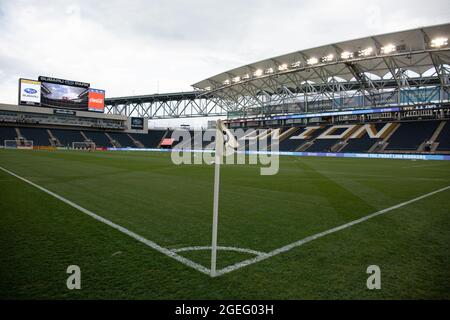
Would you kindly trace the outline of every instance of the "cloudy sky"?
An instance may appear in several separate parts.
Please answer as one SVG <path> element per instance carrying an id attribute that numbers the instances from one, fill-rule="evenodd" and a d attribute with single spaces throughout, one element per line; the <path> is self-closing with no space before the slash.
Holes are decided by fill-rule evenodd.
<path id="1" fill-rule="evenodd" d="M 76 1 L 50 0 L 28 1 L 0 0 L 0 103 L 17 103 L 18 77 L 33 78 L 44 75 L 88 82 L 94 87 L 105 89 L 108 97 L 129 95 L 191 90 L 191 84 L 231 68 L 273 56 L 310 47 L 369 35 L 450 22 L 450 7 L 447 0 L 398 0 L 376 1 L 316 0 L 312 1 L 292 0 L 145 0 L 107 1 L 82 0 Z"/>

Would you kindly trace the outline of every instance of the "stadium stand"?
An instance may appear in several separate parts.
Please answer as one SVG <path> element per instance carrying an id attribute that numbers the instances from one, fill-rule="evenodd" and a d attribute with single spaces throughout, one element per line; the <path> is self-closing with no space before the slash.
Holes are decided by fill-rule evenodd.
<path id="1" fill-rule="evenodd" d="M 20 127 L 20 132 L 23 137 L 27 140 L 32 140 L 34 146 L 51 146 L 50 137 L 46 129 L 40 128 L 39 128 Z"/>
<path id="2" fill-rule="evenodd" d="M 366 131 L 364 134 L 357 138 L 351 138 L 346 141 L 347 143 L 343 148 L 339 150 L 339 152 L 356 153 L 365 153 L 369 151 L 376 143 L 382 140 L 381 138 L 371 138 Z M 384 127 L 386 123 L 373 123 L 372 125 L 374 126 L 377 132 L 378 132 Z"/>
<path id="3" fill-rule="evenodd" d="M 150 130 L 149 129 L 148 134 L 144 134 L 130 133 L 130 134 L 134 139 L 139 141 L 140 142 L 147 148 L 157 148 L 162 139 L 166 133 L 168 131 L 164 130 Z"/>
<path id="4" fill-rule="evenodd" d="M 450 121 L 446 121 L 445 125 L 444 126 L 437 139 L 437 143 L 438 141 L 439 143 L 436 150 L 439 151 L 450 151 Z"/>
<path id="5" fill-rule="evenodd" d="M 92 131 L 84 130 L 82 131 L 88 139 L 95 143 L 96 147 L 113 147 L 113 146 L 108 138 L 105 133 L 106 132 L 96 131 Z"/>
<path id="6" fill-rule="evenodd" d="M 354 153 L 364 153 L 369 151 L 372 146 L 376 143 L 382 139 L 378 139 L 370 138 L 368 134 L 367 133 L 362 136 L 363 137 L 352 139 L 348 139 L 347 144 L 339 151 L 341 152 Z"/>
<path id="7" fill-rule="evenodd" d="M 73 142 L 83 142 L 84 140 L 79 130 L 54 129 L 51 129 L 51 133 L 57 138 L 60 143 L 60 146 L 71 147 Z"/>
<path id="8" fill-rule="evenodd" d="M 309 147 L 304 150 L 304 151 L 309 152 L 331 152 L 331 148 L 338 142 L 341 141 L 338 139 L 315 139 L 313 144 Z"/>
<path id="9" fill-rule="evenodd" d="M 17 134 L 14 127 L 1 126 L 0 129 L 0 140 L 2 146 L 4 144 L 4 140 L 15 140 L 17 136 Z"/>
<path id="10" fill-rule="evenodd" d="M 128 134 L 119 132 L 108 132 L 109 135 L 120 144 L 120 147 L 127 148 L 125 147 L 133 148 L 137 147 L 133 141 Z"/>
<path id="11" fill-rule="evenodd" d="M 258 129 L 257 133 L 260 137 L 267 136 L 267 144 L 260 150 L 271 149 L 271 136 L 267 134 L 275 129 L 280 131 L 280 140 L 279 151 L 332 152 L 364 153 L 369 152 L 405 152 L 446 153 L 450 152 L 450 122 L 443 120 L 423 120 L 419 121 L 395 122 L 388 129 L 384 135 L 372 139 L 366 131 L 358 137 L 354 137 L 353 133 L 359 134 L 357 130 L 363 124 L 355 124 L 355 128 L 343 137 L 346 127 L 341 126 L 326 133 L 333 125 L 323 125 L 305 135 L 308 129 L 319 125 L 295 126 L 286 128 Z M 171 137 L 171 131 L 165 130 L 149 130 L 148 134 L 86 130 L 82 128 L 76 129 L 33 127 L 29 124 L 17 124 L 13 126 L 0 125 L 0 145 L 4 146 L 4 140 L 17 140 L 20 136 L 25 140 L 32 140 L 34 146 L 72 147 L 74 142 L 94 142 L 97 147 L 148 148 L 159 148 L 162 140 Z M 196 148 L 200 146 L 194 146 L 194 139 L 190 139 L 168 147 L 177 148 L 185 147 Z M 380 132 L 389 122 L 378 122 L 370 124 L 374 127 L 373 134 Z M 240 140 L 240 150 L 249 150 L 249 140 Z M 214 144 L 209 141 L 203 141 L 201 148 L 213 148 Z M 205 133 L 205 131 L 190 131 L 191 137 Z M 258 143 L 262 147 L 261 142 L 256 140 L 250 140 L 250 143 Z M 333 138 L 334 135 L 343 136 L 339 138 Z M 325 138 L 324 133 L 328 135 L 331 139 Z M 301 139 L 291 139 L 296 137 Z"/>
<path id="12" fill-rule="evenodd" d="M 399 150 L 414 151 L 418 149 L 421 144 L 431 137 L 439 124 L 439 121 L 416 121 L 414 122 L 402 122 L 399 127 L 394 133 L 390 139 L 389 138 L 388 144 L 385 150 Z"/>

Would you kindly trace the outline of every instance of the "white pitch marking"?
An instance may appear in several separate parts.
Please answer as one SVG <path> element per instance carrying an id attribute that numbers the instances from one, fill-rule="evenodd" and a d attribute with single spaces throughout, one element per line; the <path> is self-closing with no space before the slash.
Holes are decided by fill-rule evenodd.
<path id="1" fill-rule="evenodd" d="M 444 191 L 450 189 L 450 186 L 448 186 L 437 190 L 423 195 L 410 200 L 385 209 L 384 209 L 350 222 L 316 234 L 274 250 L 270 252 L 256 257 L 251 259 L 245 260 L 236 264 L 226 267 L 216 272 L 216 276 L 220 276 L 225 274 L 236 270 L 249 265 L 259 262 L 272 257 L 281 253 L 287 252 L 292 249 L 303 245 L 309 242 L 325 236 L 332 233 L 348 228 L 352 226 L 363 222 L 375 217 L 410 204 L 425 198 Z"/>
<path id="2" fill-rule="evenodd" d="M 250 249 L 234 247 L 221 246 L 217 246 L 217 250 L 230 251 L 240 252 L 252 254 L 257 256 L 261 256 L 267 254 L 267 253 L 254 250 Z M 193 246 L 191 247 L 187 247 L 181 248 L 171 249 L 171 251 L 177 253 L 181 252 L 194 251 L 207 250 L 211 250 L 211 246 Z"/>
<path id="3" fill-rule="evenodd" d="M 159 245 L 154 242 L 147 239 L 115 223 L 96 214 L 57 194 L 26 179 L 0 166 L 0 169 L 9 174 L 21 180 L 46 193 L 58 199 L 80 211 L 105 224 L 127 235 L 159 252 L 184 264 L 200 272 L 209 275 L 211 271 L 207 268 L 188 259 L 181 256 L 170 250 Z"/>

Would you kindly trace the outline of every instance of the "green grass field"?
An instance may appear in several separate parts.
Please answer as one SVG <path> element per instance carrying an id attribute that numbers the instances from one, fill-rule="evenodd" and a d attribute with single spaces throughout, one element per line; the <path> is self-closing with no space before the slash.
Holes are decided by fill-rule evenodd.
<path id="1" fill-rule="evenodd" d="M 416 299 L 450 299 L 450 190 L 446 190 L 262 261 L 213 278 L 189 267 L 100 222 L 0 169 L 0 299 Z M 450 185 L 450 162 L 428 161 L 281 157 L 279 175 L 260 177 L 258 165 L 228 165 L 222 167 L 219 224 L 219 245 L 269 252 L 304 238 Z M 151 153 L 0 150 L 0 166 L 43 187 L 168 249 L 211 245 L 213 166 L 199 165 L 173 165 L 169 154 Z M 218 254 L 218 267 L 222 268 L 253 257 L 250 253 L 220 250 Z M 381 268 L 382 290 L 367 290 L 366 267 L 377 264 Z M 67 290 L 67 267 L 74 264 L 81 267 L 82 290 Z M 190 260 L 209 268 L 210 250 L 179 252 Z"/>

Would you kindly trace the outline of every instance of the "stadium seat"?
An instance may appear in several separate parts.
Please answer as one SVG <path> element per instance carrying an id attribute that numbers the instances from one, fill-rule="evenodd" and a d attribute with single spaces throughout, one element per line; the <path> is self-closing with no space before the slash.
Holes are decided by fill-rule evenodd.
<path id="1" fill-rule="evenodd" d="M 436 150 L 439 151 L 450 151 L 450 121 L 446 121 L 446 122 L 436 141 L 440 143 L 439 144 Z"/>
<path id="2" fill-rule="evenodd" d="M 389 143 L 385 150 L 403 150 L 414 151 L 418 149 L 421 144 L 431 137 L 436 129 L 440 122 L 438 121 L 413 121 L 411 122 L 401 122 L 399 127 L 394 133 L 387 143 Z"/>
<path id="3" fill-rule="evenodd" d="M 136 146 L 129 136 L 125 133 L 119 132 L 108 132 L 109 135 L 120 144 L 121 147 L 125 148 L 129 147 L 130 148 L 136 148 Z"/>
<path id="4" fill-rule="evenodd" d="M 47 129 L 43 128 L 35 128 L 19 127 L 22 136 L 27 140 L 32 140 L 34 146 L 51 146 L 50 137 L 47 131 Z"/>
<path id="5" fill-rule="evenodd" d="M 75 142 L 82 142 L 85 140 L 82 136 L 79 130 L 54 129 L 51 129 L 52 134 L 58 139 L 62 146 L 68 147 L 72 147 L 72 143 Z"/>
<path id="6" fill-rule="evenodd" d="M 131 136 L 136 140 L 140 142 L 147 148 L 157 148 L 162 139 L 166 132 L 166 130 L 149 130 L 147 134 L 130 133 Z"/>
<path id="7" fill-rule="evenodd" d="M 95 143 L 96 147 L 113 147 L 113 146 L 108 138 L 103 131 L 95 131 L 83 130 L 83 132 L 86 136 L 87 138 L 91 140 Z"/>
<path id="8" fill-rule="evenodd" d="M 16 132 L 14 127 L 0 126 L 0 142 L 3 146 L 4 142 L 4 140 L 15 140 L 17 136 Z"/>
<path id="9" fill-rule="evenodd" d="M 316 139 L 312 145 L 305 150 L 303 151 L 310 152 L 331 152 L 330 150 L 336 143 L 340 141 L 339 139 Z"/>

